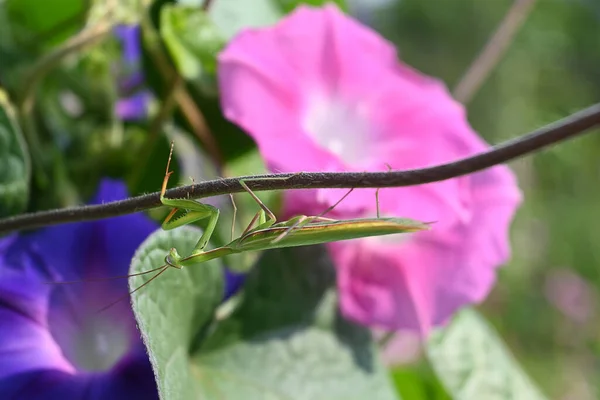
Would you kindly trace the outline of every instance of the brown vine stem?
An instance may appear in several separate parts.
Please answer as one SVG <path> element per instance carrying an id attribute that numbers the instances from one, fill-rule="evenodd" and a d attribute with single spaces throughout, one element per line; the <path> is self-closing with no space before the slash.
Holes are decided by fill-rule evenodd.
<path id="1" fill-rule="evenodd" d="M 166 196 L 172 198 L 201 198 L 244 191 L 238 180 L 244 179 L 250 188 L 255 191 L 326 188 L 365 188 L 410 186 L 435 182 L 462 176 L 504 163 L 556 143 L 578 136 L 591 128 L 600 126 L 600 102 L 563 119 L 524 135 L 497 145 L 485 152 L 448 163 L 420 169 L 401 171 L 377 172 L 317 173 L 307 172 L 250 176 L 213 180 L 167 190 Z M 0 220 L 0 234 L 56 224 L 100 219 L 138 212 L 161 206 L 158 192 L 100 205 L 91 205 L 31 213 L 10 217 Z"/>

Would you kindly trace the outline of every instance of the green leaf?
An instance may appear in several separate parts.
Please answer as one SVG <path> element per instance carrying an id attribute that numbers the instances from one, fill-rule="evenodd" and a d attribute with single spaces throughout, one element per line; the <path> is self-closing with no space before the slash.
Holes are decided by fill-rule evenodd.
<path id="1" fill-rule="evenodd" d="M 284 15 L 279 7 L 274 0 L 220 0 L 214 2 L 209 10 L 210 17 L 219 28 L 222 34 L 226 39 L 230 39 L 238 33 L 242 29 L 250 27 L 259 27 L 271 25 L 275 23 Z"/>
<path id="2" fill-rule="evenodd" d="M 221 301 L 223 293 L 223 274 L 219 263 L 216 261 L 178 270 L 171 268 L 145 287 L 134 294 L 132 301 L 135 315 L 154 370 L 161 399 L 194 399 L 198 389 L 189 360 L 190 352 L 199 331 L 212 319 L 215 306 Z M 135 253 L 131 266 L 130 273 L 136 273 L 158 267 L 164 264 L 164 258 L 171 247 L 176 247 L 182 255 L 190 253 L 201 234 L 200 229 L 189 227 L 182 227 L 172 231 L 157 231 L 144 241 Z M 134 289 L 151 279 L 154 273 L 130 278 L 130 288 Z"/>
<path id="3" fill-rule="evenodd" d="M 369 330 L 345 320 L 338 314 L 334 289 L 335 277 L 333 267 L 322 246 L 314 246 L 266 252 L 248 279 L 238 307 L 226 318 L 221 318 L 214 331 L 202 344 L 194 360 L 194 368 L 202 384 L 203 391 L 197 398 L 243 400 L 259 399 L 314 400 L 357 399 L 384 400 L 397 398 L 387 372 L 381 363 Z"/>
<path id="4" fill-rule="evenodd" d="M 195 7 L 167 4 L 162 8 L 161 13 L 160 33 L 179 71 L 186 79 L 191 80 L 200 78 L 202 74 L 214 74 L 216 70 L 216 56 L 223 47 L 225 42 L 218 29 L 204 11 L 200 7 Z"/>
<path id="5" fill-rule="evenodd" d="M 24 211 L 27 205 L 29 196 L 29 186 L 31 171 L 29 155 L 13 110 L 4 91 L 0 90 L 0 218 L 20 213 Z"/>
<path id="6" fill-rule="evenodd" d="M 421 365 L 419 364 L 412 364 L 408 366 L 399 367 L 392 369 L 391 374 L 397 390 L 404 398 L 414 400 L 451 400 L 450 396 L 446 393 L 444 388 L 431 370 L 427 365 Z"/>
<path id="7" fill-rule="evenodd" d="M 348 8 L 347 4 L 345 0 L 276 0 L 276 1 L 283 12 L 288 13 L 295 9 L 298 5 L 303 5 L 315 7 L 321 7 L 327 4 L 331 3 L 335 4 L 343 11 L 347 12 Z"/>
<path id="8" fill-rule="evenodd" d="M 446 327 L 432 334 L 427 344 L 428 355 L 434 369 L 440 379 L 454 399 L 506 399 L 541 400 L 546 399 L 520 367 L 491 326 L 474 310 L 463 310 L 455 316 L 452 322 Z"/>

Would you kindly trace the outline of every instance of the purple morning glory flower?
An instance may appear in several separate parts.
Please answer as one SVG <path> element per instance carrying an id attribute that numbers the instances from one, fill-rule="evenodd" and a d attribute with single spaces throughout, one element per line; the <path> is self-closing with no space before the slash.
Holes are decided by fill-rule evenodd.
<path id="1" fill-rule="evenodd" d="M 129 302 L 121 301 L 102 313 L 97 312 L 112 301 L 128 294 L 127 280 L 114 280 L 66 285 L 48 284 L 47 281 L 84 280 L 123 275 L 127 273 L 131 259 L 136 249 L 159 225 L 142 214 L 134 214 L 93 222 L 77 223 L 47 228 L 30 234 L 8 236 L 0 239 L 0 388 L 1 398 L 46 399 L 103 399 L 158 398 L 156 386 L 150 363 L 139 334 Z M 104 179 L 92 203 L 100 203 L 127 198 L 126 186 L 119 181 Z M 224 300 L 236 292 L 243 282 L 244 275 L 225 271 Z"/>
<path id="2" fill-rule="evenodd" d="M 145 118 L 147 114 L 147 106 L 150 99 L 150 94 L 146 91 L 136 93 L 128 97 L 119 99 L 115 106 L 115 113 L 123 120 L 137 120 Z"/>
<path id="3" fill-rule="evenodd" d="M 114 33 L 122 45 L 122 63 L 121 67 L 124 71 L 119 75 L 123 75 L 118 81 L 120 94 L 122 92 L 122 97 L 117 103 L 115 107 L 115 112 L 122 120 L 138 120 L 146 117 L 150 94 L 148 90 L 142 89 L 132 94 L 128 93 L 137 89 L 135 88 L 143 85 L 144 79 L 140 66 L 142 53 L 140 42 L 140 36 L 141 34 L 139 25 L 122 25 L 115 27 Z"/>
<path id="4" fill-rule="evenodd" d="M 123 54 L 123 59 L 130 64 L 137 64 L 141 57 L 141 49 L 139 44 L 140 36 L 140 26 L 136 24 L 134 25 L 120 25 L 114 28 L 114 33 L 120 40 L 122 44 Z"/>
<path id="5" fill-rule="evenodd" d="M 129 302 L 123 300 L 101 314 L 97 312 L 112 300 L 127 294 L 127 280 L 116 280 L 68 285 L 56 285 L 45 283 L 49 281 L 88 279 L 126 274 L 135 249 L 158 225 L 140 213 L 94 222 L 69 224 L 45 229 L 31 234 L 15 235 L 0 239 L 0 392 L 3 398 L 44 399 L 92 399 L 159 398 L 149 360 L 140 337 Z M 125 185 L 117 181 L 103 180 L 94 202 L 98 203 L 120 199 L 127 197 Z"/>

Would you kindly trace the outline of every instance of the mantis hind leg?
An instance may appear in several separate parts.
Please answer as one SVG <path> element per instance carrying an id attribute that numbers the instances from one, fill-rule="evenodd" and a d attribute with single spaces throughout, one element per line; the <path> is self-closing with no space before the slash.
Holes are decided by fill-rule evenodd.
<path id="1" fill-rule="evenodd" d="M 312 222 L 317 221 L 333 221 L 323 216 L 331 211 L 345 199 L 354 189 L 352 188 L 334 204 L 328 208 L 320 214 L 316 216 L 303 216 L 303 218 L 300 218 L 286 230 L 271 242 L 276 243 L 283 239 L 286 236 L 290 234 L 293 230 L 298 229 Z"/>
<path id="2" fill-rule="evenodd" d="M 245 180 L 240 179 L 239 182 L 242 187 L 255 201 L 261 209 L 255 216 L 242 235 L 243 236 L 251 230 L 254 223 L 259 222 L 255 229 L 265 229 L 271 226 L 277 222 L 276 216 L 274 214 L 247 185 Z M 287 180 L 303 173 L 298 172 L 286 177 L 279 177 L 257 178 L 251 180 L 257 181 L 280 180 Z"/>
<path id="3" fill-rule="evenodd" d="M 377 218 L 380 218 L 380 211 L 379 196 L 379 192 L 381 188 L 377 188 L 375 193 L 376 205 L 376 212 Z M 388 169 L 388 173 L 392 171 L 392 167 L 388 164 L 386 162 L 385 166 L 386 165 Z"/>
<path id="4" fill-rule="evenodd" d="M 257 226 L 253 229 L 265 229 L 271 226 L 277 222 L 276 216 L 274 214 L 247 185 L 244 180 L 240 180 L 239 183 L 246 191 L 256 202 L 260 206 L 261 210 L 258 211 L 248 226 L 243 233 L 242 237 L 246 235 L 252 228 L 252 226 L 257 222 Z"/>

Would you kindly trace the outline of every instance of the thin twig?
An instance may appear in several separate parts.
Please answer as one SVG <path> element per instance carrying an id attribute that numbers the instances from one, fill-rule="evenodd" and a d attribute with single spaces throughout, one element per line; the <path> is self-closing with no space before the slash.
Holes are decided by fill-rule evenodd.
<path id="1" fill-rule="evenodd" d="M 187 90 L 184 83 L 177 88 L 175 95 L 175 99 L 183 114 L 192 128 L 193 132 L 196 136 L 206 148 L 207 152 L 211 155 L 219 173 L 222 173 L 222 170 L 224 163 L 223 157 L 203 114 Z"/>
<path id="2" fill-rule="evenodd" d="M 217 167 L 218 171 L 222 171 L 224 163 L 222 155 L 218 146 L 202 112 L 195 103 L 187 89 L 184 81 L 183 83 L 177 86 L 174 95 L 175 100 L 183 115 L 190 125 L 194 134 L 203 145 Z M 164 52 L 161 39 L 150 22 L 145 22 L 146 29 L 148 50 L 160 74 L 168 80 L 174 79 L 179 75 L 177 71 L 173 69 Z"/>
<path id="3" fill-rule="evenodd" d="M 535 0 L 515 0 L 503 19 L 492 37 L 486 44 L 484 49 L 472 64 L 456 86 L 453 93 L 454 97 L 463 104 L 467 104 L 473 97 L 490 73 L 500 60 L 522 24 L 526 19 L 533 7 Z"/>
<path id="4" fill-rule="evenodd" d="M 470 174 L 514 159 L 555 143 L 574 137 L 593 127 L 600 126 L 600 103 L 530 133 L 495 146 L 486 152 L 452 162 L 431 167 L 406 171 L 327 173 L 311 173 L 307 172 L 250 176 L 213 180 L 167 190 L 166 197 L 172 198 L 201 198 L 245 191 L 238 181 L 242 178 L 253 191 L 326 188 L 366 188 L 410 186 L 435 182 Z M 138 212 L 161 206 L 160 193 L 154 193 L 99 205 L 91 205 L 25 214 L 0 220 L 0 234 L 21 230 L 56 224 L 100 219 Z"/>
<path id="5" fill-rule="evenodd" d="M 391 342 L 396 336 L 396 332 L 394 331 L 389 331 L 384 334 L 377 342 L 378 347 L 382 349 L 385 349 Z"/>

